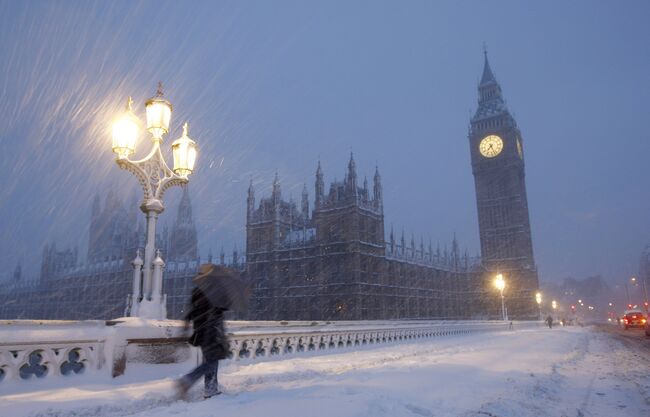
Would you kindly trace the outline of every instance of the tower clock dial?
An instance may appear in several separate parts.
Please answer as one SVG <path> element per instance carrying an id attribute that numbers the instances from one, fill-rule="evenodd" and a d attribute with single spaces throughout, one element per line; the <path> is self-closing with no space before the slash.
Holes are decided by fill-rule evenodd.
<path id="1" fill-rule="evenodd" d="M 495 135 L 489 135 L 484 138 L 480 141 L 479 148 L 480 152 L 483 156 L 487 158 L 491 158 L 495 157 L 500 154 L 503 148 L 503 141 L 499 136 Z"/>
<path id="2" fill-rule="evenodd" d="M 517 145 L 517 149 L 520 159 L 523 159 L 523 152 L 521 143 L 518 137 L 516 143 Z"/>

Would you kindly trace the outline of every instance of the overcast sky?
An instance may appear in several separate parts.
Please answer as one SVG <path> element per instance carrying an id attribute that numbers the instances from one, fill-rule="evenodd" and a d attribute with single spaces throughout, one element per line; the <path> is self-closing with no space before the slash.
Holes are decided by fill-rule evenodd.
<path id="1" fill-rule="evenodd" d="M 180 133 L 182 123 L 189 120 L 190 134 L 200 145 L 199 166 L 190 183 L 202 255 L 244 244 L 246 187 L 252 178 L 259 197 L 269 193 L 273 175 L 278 171 L 284 196 L 298 198 L 305 181 L 313 199 L 314 170 L 320 157 L 327 182 L 343 178 L 350 151 L 354 152 L 360 178 L 373 176 L 375 163 L 383 174 L 386 226 L 445 245 L 455 236 L 473 255 L 478 252 L 478 225 L 467 135 L 468 121 L 477 104 L 477 84 L 483 67 L 483 42 L 487 45 L 490 62 L 525 139 L 527 185 L 535 255 L 542 281 L 601 274 L 613 283 L 637 272 L 640 252 L 650 241 L 649 128 L 650 66 L 650 3 L 644 1 L 456 2 L 407 1 L 175 2 L 0 1 L 0 277 L 8 277 L 18 261 L 30 277 L 37 277 L 43 244 L 56 240 L 58 247 L 77 245 L 85 256 L 91 198 L 112 188 L 131 205 L 137 190 L 135 178 L 116 166 L 110 148 L 109 122 L 121 111 L 128 95 L 134 96 L 137 114 L 144 119 L 144 101 L 155 92 L 156 82 L 162 79 L 174 108 L 168 146 Z M 169 190 L 161 223 L 172 222 L 181 190 Z M 138 155 L 148 150 L 148 140 L 141 136 Z"/>

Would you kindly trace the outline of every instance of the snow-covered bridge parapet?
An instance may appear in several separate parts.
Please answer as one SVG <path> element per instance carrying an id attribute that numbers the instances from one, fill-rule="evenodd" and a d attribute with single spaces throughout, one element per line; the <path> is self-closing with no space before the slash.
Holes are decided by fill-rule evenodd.
<path id="1" fill-rule="evenodd" d="M 382 344 L 464 334 L 515 329 L 539 325 L 535 322 L 513 322 L 512 324 L 501 321 L 437 321 L 415 320 L 410 321 L 308 322 L 231 322 L 230 331 L 230 358 L 236 360 L 262 358 L 278 355 L 296 354 L 301 352 L 351 348 L 365 345 Z"/>
<path id="2" fill-rule="evenodd" d="M 108 322 L 98 321 L 69 322 L 55 321 L 0 321 L 0 384 L 13 380 L 30 380 L 61 375 L 71 376 L 92 372 L 103 372 L 117 376 L 127 372 L 128 363 L 159 363 L 182 362 L 195 358 L 198 351 L 186 343 L 187 335 L 180 321 L 156 321 L 127 318 Z M 413 321 L 310 322 L 232 321 L 227 323 L 230 340 L 230 359 L 235 360 L 261 360 L 278 355 L 290 355 L 305 352 L 323 352 L 340 349 L 353 349 L 361 346 L 405 342 L 447 336 L 514 329 L 540 325 L 534 322 L 468 321 Z"/>
<path id="3" fill-rule="evenodd" d="M 105 353 L 106 335 L 104 322 L 26 321 L 1 321 L 0 326 L 0 384 L 12 380 L 26 380 L 43 378 L 47 376 L 73 375 L 101 370 L 105 363 Z"/>
<path id="4" fill-rule="evenodd" d="M 50 321 L 22 320 L 0 321 L 0 384 L 13 380 L 33 380 L 60 375 L 69 376 L 99 371 L 106 372 L 115 376 L 122 374 L 128 361 L 151 363 L 170 362 L 182 360 L 190 356 L 183 330 L 182 322 L 174 321 L 161 321 L 126 318 L 114 321 Z"/>

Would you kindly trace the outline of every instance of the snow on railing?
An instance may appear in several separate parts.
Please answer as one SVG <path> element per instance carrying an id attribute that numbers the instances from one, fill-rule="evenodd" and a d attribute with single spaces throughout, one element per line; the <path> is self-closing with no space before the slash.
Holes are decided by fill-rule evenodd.
<path id="1" fill-rule="evenodd" d="M 499 321 L 491 322 L 467 322 L 413 321 L 406 322 L 394 321 L 371 322 L 335 322 L 322 324 L 315 321 L 313 327 L 292 326 L 288 321 L 286 326 L 246 330 L 243 328 L 237 329 L 230 333 L 230 358 L 235 360 L 260 358 L 311 351 L 321 351 L 367 345 L 391 343 L 446 336 L 521 328 L 538 323 L 518 322 L 508 323 Z"/>
<path id="2" fill-rule="evenodd" d="M 3 380 L 41 378 L 48 376 L 81 374 L 90 369 L 100 369 L 103 363 L 104 355 L 104 341 L 86 340 L 80 340 L 69 342 L 54 342 L 14 344 L 0 344 L 0 384 Z"/>
<path id="3" fill-rule="evenodd" d="M 82 374 L 90 370 L 98 370 L 102 368 L 105 362 L 105 350 L 106 335 L 103 322 L 35 321 L 0 321 L 0 384 L 7 381 L 21 379 L 25 380 L 38 379 L 49 376 Z"/>
<path id="4" fill-rule="evenodd" d="M 26 321 L 0 322 L 0 385 L 12 380 L 32 380 L 59 375 L 74 376 L 92 370 L 102 370 L 116 376 L 126 372 L 126 363 L 139 362 L 152 363 L 169 362 L 171 357 L 181 362 L 191 356 L 192 347 L 187 344 L 181 321 L 146 321 L 128 318 L 111 322 L 91 321 L 84 322 Z M 230 340 L 230 360 L 261 360 L 275 356 L 342 349 L 353 349 L 360 346 L 405 342 L 448 336 L 539 326 L 539 322 L 463 321 L 395 321 L 323 322 L 253 322 L 233 321 L 226 324 Z"/>

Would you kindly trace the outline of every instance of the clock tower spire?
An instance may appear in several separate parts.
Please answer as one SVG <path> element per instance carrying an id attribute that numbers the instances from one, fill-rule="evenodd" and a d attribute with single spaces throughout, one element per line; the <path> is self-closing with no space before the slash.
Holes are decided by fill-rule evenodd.
<path id="1" fill-rule="evenodd" d="M 511 318 L 533 318 L 536 310 L 534 295 L 538 287 L 537 271 L 534 260 L 525 181 L 525 168 L 521 133 L 503 98 L 502 91 L 491 68 L 486 51 L 484 51 L 484 64 L 482 76 L 478 86 L 478 107 L 470 122 L 469 140 L 472 168 L 474 174 L 480 237 L 482 263 L 487 272 L 486 283 L 490 283 L 497 272 L 503 274 L 508 287 L 504 292 Z"/>

